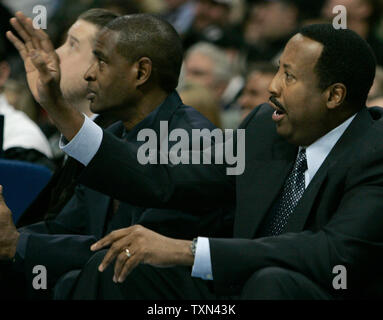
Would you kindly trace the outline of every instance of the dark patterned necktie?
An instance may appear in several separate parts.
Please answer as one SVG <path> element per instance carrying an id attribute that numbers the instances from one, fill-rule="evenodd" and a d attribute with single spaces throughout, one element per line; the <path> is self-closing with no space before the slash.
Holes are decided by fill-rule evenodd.
<path id="1" fill-rule="evenodd" d="M 286 225 L 290 215 L 294 210 L 298 202 L 301 198 L 305 189 L 305 178 L 304 174 L 307 169 L 306 151 L 302 148 L 299 152 L 293 168 L 286 180 L 281 193 L 273 210 L 271 211 L 272 217 L 266 225 L 264 236 L 280 235 Z"/>

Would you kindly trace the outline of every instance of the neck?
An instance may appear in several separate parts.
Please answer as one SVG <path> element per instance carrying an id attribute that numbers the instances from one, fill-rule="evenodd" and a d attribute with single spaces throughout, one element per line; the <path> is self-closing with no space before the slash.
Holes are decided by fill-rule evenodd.
<path id="1" fill-rule="evenodd" d="M 155 109 L 164 101 L 168 94 L 160 89 L 154 89 L 148 93 L 144 93 L 141 97 L 137 103 L 133 108 L 129 109 L 129 114 L 126 115 L 125 120 L 123 120 L 124 125 L 127 130 L 131 130 L 135 126 L 144 119 Z"/>

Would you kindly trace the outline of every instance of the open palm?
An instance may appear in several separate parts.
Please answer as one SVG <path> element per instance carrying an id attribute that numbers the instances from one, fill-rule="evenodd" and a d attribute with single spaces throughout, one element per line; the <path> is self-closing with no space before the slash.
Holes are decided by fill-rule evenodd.
<path id="1" fill-rule="evenodd" d="M 10 22 L 22 40 L 18 38 L 10 31 L 7 32 L 7 38 L 11 41 L 18 51 L 24 62 L 27 79 L 29 87 L 35 99 L 43 106 L 48 103 L 53 103 L 59 92 L 60 73 L 59 64 L 59 58 L 54 49 L 53 45 L 48 36 L 43 30 L 34 28 L 31 19 L 24 16 L 21 12 L 17 12 Z"/>

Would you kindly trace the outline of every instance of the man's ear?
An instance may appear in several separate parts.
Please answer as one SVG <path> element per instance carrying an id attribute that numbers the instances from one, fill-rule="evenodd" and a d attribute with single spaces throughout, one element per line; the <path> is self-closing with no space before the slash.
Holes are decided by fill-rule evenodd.
<path id="1" fill-rule="evenodd" d="M 0 88 L 4 88 L 3 87 L 5 83 L 8 79 L 10 74 L 10 68 L 9 64 L 5 61 L 1 61 L 0 64 Z"/>
<path id="2" fill-rule="evenodd" d="M 325 95 L 327 107 L 329 109 L 334 109 L 342 105 L 346 97 L 347 91 L 346 87 L 344 84 L 340 83 L 335 83 L 330 86 L 326 89 L 324 93 Z"/>
<path id="3" fill-rule="evenodd" d="M 152 62 L 150 58 L 146 57 L 141 57 L 136 63 L 136 85 L 137 87 L 142 85 L 146 83 L 150 77 L 150 76 L 152 72 Z"/>

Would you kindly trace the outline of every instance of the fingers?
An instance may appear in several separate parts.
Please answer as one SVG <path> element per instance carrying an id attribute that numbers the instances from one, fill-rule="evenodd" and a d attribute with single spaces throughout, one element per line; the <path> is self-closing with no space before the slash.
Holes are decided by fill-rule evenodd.
<path id="1" fill-rule="evenodd" d="M 96 251 L 101 249 L 110 245 L 121 238 L 129 234 L 129 232 L 130 228 L 125 228 L 117 230 L 116 230 L 112 232 L 92 245 L 90 249 L 92 250 L 90 251 Z"/>
<path id="2" fill-rule="evenodd" d="M 131 257 L 131 255 L 129 258 L 125 250 L 122 250 L 118 257 L 117 257 L 114 269 L 114 275 L 113 280 L 114 282 L 118 282 L 119 280 L 119 276 L 123 268 L 128 261 Z"/>
<path id="3" fill-rule="evenodd" d="M 29 51 L 35 49 L 39 47 L 35 47 L 33 41 L 32 43 L 32 38 L 28 32 L 26 31 L 25 26 L 27 22 L 24 15 L 20 16 L 20 12 L 16 13 L 17 18 L 15 17 L 11 18 L 10 21 L 11 24 L 23 41 L 28 52 Z"/>
<path id="4" fill-rule="evenodd" d="M 26 39 L 30 39 L 35 49 L 42 49 L 46 53 L 50 54 L 55 51 L 52 43 L 48 35 L 42 29 L 38 29 L 34 28 L 33 24 L 32 19 L 25 17 L 23 13 L 19 12 L 16 12 L 16 17 L 15 21 L 15 25 L 21 32 L 20 36 L 24 36 Z"/>
<path id="5" fill-rule="evenodd" d="M 141 262 L 137 255 L 136 256 L 132 255 L 132 257 L 127 260 L 123 266 L 120 273 L 117 275 L 115 272 L 115 277 L 118 282 L 120 283 L 124 282 L 126 278 L 133 269 Z"/>
<path id="6" fill-rule="evenodd" d="M 18 51 L 24 62 L 27 59 L 28 55 L 27 50 L 23 42 L 18 39 L 11 31 L 5 32 L 8 39 L 15 47 Z"/>
<path id="7" fill-rule="evenodd" d="M 121 253 L 122 250 L 117 249 L 116 246 L 113 245 L 107 252 L 103 260 L 99 266 L 98 270 L 101 272 L 103 272 L 108 266 L 117 256 L 117 255 Z"/>
<path id="8" fill-rule="evenodd" d="M 106 269 L 109 264 L 119 255 L 123 252 L 127 258 L 127 256 L 125 250 L 125 249 L 130 247 L 131 243 L 131 240 L 128 234 L 118 239 L 120 240 L 115 240 L 110 248 L 106 254 L 102 262 L 99 267 L 99 271 L 102 272 Z M 116 233 L 115 238 L 119 235 L 118 231 L 122 231 L 125 229 L 121 229 L 114 232 Z"/>

